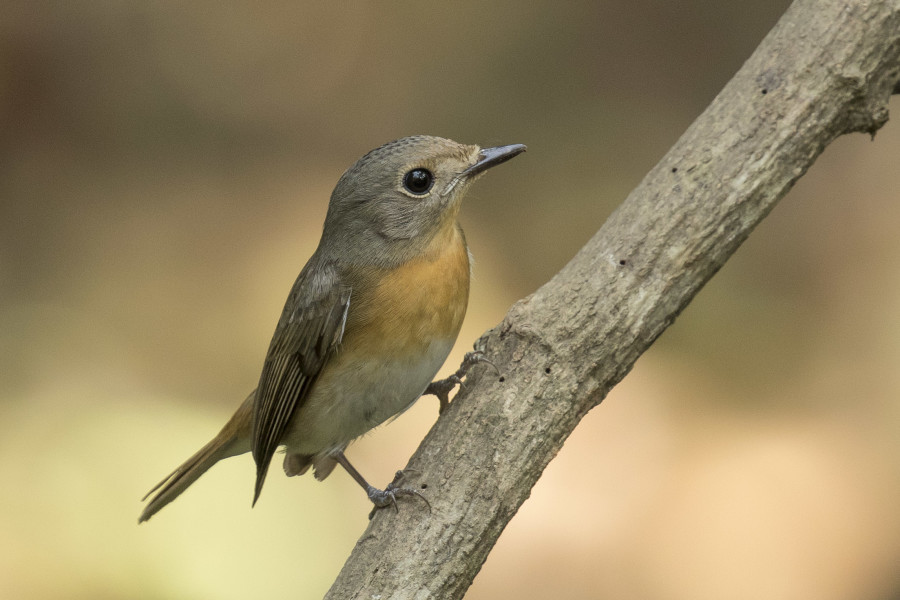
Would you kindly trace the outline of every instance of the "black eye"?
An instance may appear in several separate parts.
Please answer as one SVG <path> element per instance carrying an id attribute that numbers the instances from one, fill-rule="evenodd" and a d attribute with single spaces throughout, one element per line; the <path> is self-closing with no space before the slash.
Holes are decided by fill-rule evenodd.
<path id="1" fill-rule="evenodd" d="M 434 179 L 433 175 L 429 170 L 422 168 L 416 168 L 404 174 L 403 183 L 404 187 L 411 193 L 419 195 L 426 193 L 432 187 Z"/>

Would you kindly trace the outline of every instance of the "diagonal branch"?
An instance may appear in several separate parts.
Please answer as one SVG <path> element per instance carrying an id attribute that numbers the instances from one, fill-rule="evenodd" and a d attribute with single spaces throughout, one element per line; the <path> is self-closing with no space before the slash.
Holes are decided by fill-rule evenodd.
<path id="1" fill-rule="evenodd" d="M 545 468 L 582 417 L 604 397 L 801 176 L 830 142 L 846 132 L 875 133 L 887 120 L 887 102 L 900 77 L 900 0 L 796 0 L 735 77 L 572 261 L 537 292 L 513 306 L 502 323 L 478 341 L 504 375 L 477 366 L 468 385 L 437 422 L 410 461 L 412 483 L 425 487 L 433 508 L 431 514 L 406 505 L 399 514 L 381 510 L 362 536 L 327 598 L 461 598 L 499 536 Z"/>

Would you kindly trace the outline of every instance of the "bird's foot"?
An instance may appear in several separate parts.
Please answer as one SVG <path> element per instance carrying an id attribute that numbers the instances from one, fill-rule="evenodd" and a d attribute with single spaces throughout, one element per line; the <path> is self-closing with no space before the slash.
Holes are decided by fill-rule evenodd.
<path id="1" fill-rule="evenodd" d="M 396 512 L 399 512 L 397 501 L 397 497 L 408 496 L 413 496 L 421 499 L 427 504 L 430 513 L 431 509 L 430 503 L 427 499 L 419 490 L 407 487 L 399 487 L 398 484 L 404 475 L 404 471 L 397 471 L 392 482 L 388 484 L 384 490 L 378 489 L 370 485 L 366 488 L 368 497 L 374 506 L 369 515 L 369 519 L 372 519 L 378 509 L 389 506 L 393 506 Z"/>
<path id="2" fill-rule="evenodd" d="M 446 378 L 434 381 L 428 385 L 422 395 L 429 394 L 437 396 L 440 403 L 439 410 L 439 414 L 443 413 L 450 403 L 449 396 L 450 392 L 458 385 L 463 386 L 463 379 L 471 368 L 477 364 L 481 363 L 485 363 L 489 365 L 499 372 L 496 366 L 489 360 L 485 356 L 484 352 L 476 350 L 472 352 L 467 352 L 458 370 Z"/>

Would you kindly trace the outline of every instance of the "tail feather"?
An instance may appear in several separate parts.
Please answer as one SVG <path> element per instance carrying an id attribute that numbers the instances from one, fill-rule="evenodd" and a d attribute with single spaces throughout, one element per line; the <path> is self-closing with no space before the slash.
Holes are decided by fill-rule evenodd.
<path id="1" fill-rule="evenodd" d="M 223 447 L 219 443 L 219 439 L 215 439 L 210 442 L 164 479 L 145 495 L 142 501 L 155 492 L 158 492 L 144 509 L 139 518 L 139 523 L 147 520 L 178 496 L 212 466 L 221 459 L 226 457 L 222 451 Z"/>
<path id="2" fill-rule="evenodd" d="M 144 509 L 139 518 L 139 523 L 149 520 L 157 512 L 177 497 L 219 460 L 250 451 L 250 424 L 253 393 L 251 393 L 238 410 L 226 424 L 217 436 L 151 489 L 144 497 L 142 501 L 153 495 L 153 497 Z"/>

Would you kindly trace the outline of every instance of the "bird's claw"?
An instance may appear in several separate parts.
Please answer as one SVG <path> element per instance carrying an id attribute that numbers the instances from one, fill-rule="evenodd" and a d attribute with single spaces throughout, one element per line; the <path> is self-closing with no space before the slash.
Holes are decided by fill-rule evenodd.
<path id="1" fill-rule="evenodd" d="M 392 505 L 396 512 L 400 512 L 396 501 L 398 497 L 407 496 L 413 496 L 418 497 L 423 500 L 431 512 L 431 505 L 427 498 L 418 489 L 403 487 L 398 487 L 398 482 L 404 476 L 404 471 L 397 471 L 393 480 L 382 490 L 369 486 L 367 490 L 368 497 L 373 504 L 373 508 L 369 515 L 370 521 L 378 510 Z"/>
<path id="2" fill-rule="evenodd" d="M 439 409 L 439 414 L 443 413 L 450 403 L 449 396 L 450 392 L 458 385 L 464 387 L 463 379 L 471 368 L 477 364 L 481 363 L 485 363 L 491 366 L 499 373 L 499 369 L 490 360 L 486 358 L 484 352 L 478 350 L 465 353 L 464 358 L 458 370 L 454 373 L 444 379 L 434 381 L 428 385 L 423 394 L 429 394 L 437 396 L 440 404 Z"/>
<path id="3" fill-rule="evenodd" d="M 481 350 L 474 350 L 465 354 L 461 369 L 464 369 L 464 373 L 473 366 L 480 363 L 484 363 L 490 365 L 498 375 L 500 373 L 499 369 L 493 362 L 486 358 L 485 352 Z"/>

